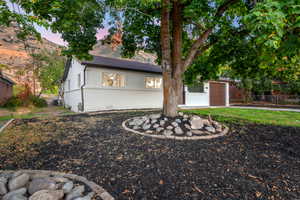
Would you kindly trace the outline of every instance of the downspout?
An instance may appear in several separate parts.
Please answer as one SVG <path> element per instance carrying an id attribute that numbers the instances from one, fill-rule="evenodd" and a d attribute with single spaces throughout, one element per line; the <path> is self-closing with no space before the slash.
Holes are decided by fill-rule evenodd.
<path id="1" fill-rule="evenodd" d="M 84 96 L 83 91 L 84 87 L 86 84 L 86 72 L 87 66 L 85 65 L 84 69 L 83 73 L 84 71 L 83 76 L 83 85 L 81 87 L 81 96 L 82 104 L 82 108 L 81 109 L 83 113 L 85 109 L 83 108 L 85 107 L 84 104 Z"/>

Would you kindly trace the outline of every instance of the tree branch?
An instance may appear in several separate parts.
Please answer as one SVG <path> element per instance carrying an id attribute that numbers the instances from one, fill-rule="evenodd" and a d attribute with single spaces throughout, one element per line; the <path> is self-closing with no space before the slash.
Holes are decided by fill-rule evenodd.
<path id="1" fill-rule="evenodd" d="M 205 30 L 201 36 L 195 41 L 190 50 L 184 62 L 183 67 L 185 69 L 190 65 L 191 65 L 197 54 L 197 52 L 201 46 L 203 46 L 205 42 L 208 38 L 209 36 L 212 32 L 214 27 L 211 27 Z M 230 6 L 238 2 L 240 0 L 228 0 L 218 8 L 215 15 L 215 20 L 219 19 Z"/>

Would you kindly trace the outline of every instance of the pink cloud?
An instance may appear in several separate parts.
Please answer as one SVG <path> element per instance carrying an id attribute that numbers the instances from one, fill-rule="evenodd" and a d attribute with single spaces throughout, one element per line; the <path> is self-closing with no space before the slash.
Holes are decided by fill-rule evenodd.
<path id="1" fill-rule="evenodd" d="M 63 46 L 67 46 L 68 43 L 66 42 L 62 39 L 61 34 L 51 32 L 50 30 L 47 30 L 41 27 L 38 28 L 42 36 L 43 37 L 50 41 Z M 97 40 L 103 39 L 108 33 L 108 29 L 104 28 L 105 29 L 99 29 L 98 33 L 96 34 Z"/>
<path id="2" fill-rule="evenodd" d="M 96 36 L 98 40 L 103 39 L 107 34 L 108 36 L 108 29 L 106 28 L 102 29 L 100 29 L 96 35 Z"/>

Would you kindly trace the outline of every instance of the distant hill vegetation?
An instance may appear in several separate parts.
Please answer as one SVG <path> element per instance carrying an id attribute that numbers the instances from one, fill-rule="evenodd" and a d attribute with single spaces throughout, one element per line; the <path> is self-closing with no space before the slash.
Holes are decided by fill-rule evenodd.
<path id="1" fill-rule="evenodd" d="M 20 72 L 33 62 L 29 52 L 25 50 L 24 40 L 23 42 L 17 38 L 18 26 L 14 24 L 10 27 L 0 27 L 0 69 L 3 73 L 14 81 L 18 84 L 22 84 L 30 82 L 32 78 L 32 72 Z M 104 44 L 100 41 L 95 45 L 93 50 L 90 53 L 93 55 L 98 55 L 110 57 L 115 58 L 121 58 L 121 39 L 117 38 L 118 42 L 116 45 Z M 29 37 L 26 41 L 26 45 L 33 49 L 35 53 L 46 52 L 61 51 L 63 47 L 44 38 L 40 42 L 33 37 Z M 142 62 L 155 64 L 156 55 L 143 52 L 138 52 L 133 58 L 128 60 L 134 60 Z"/>

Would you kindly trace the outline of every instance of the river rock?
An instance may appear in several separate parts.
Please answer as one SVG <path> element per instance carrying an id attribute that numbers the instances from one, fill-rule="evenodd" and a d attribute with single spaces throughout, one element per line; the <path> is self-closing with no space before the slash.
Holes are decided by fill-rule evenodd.
<path id="1" fill-rule="evenodd" d="M 190 121 L 191 127 L 193 129 L 199 129 L 203 128 L 204 125 L 202 120 L 201 117 L 197 116 L 193 116 Z"/>
<path id="2" fill-rule="evenodd" d="M 43 190 L 56 190 L 57 188 L 56 184 L 53 180 L 46 178 L 40 178 L 38 179 L 34 179 L 29 185 L 28 190 L 29 194 L 33 194 L 38 191 Z"/>
<path id="3" fill-rule="evenodd" d="M 22 174 L 18 176 L 14 177 L 9 181 L 8 186 L 9 190 L 11 191 L 21 188 L 26 185 L 29 181 L 30 177 L 28 174 L 24 173 L 25 174 Z"/>
<path id="4" fill-rule="evenodd" d="M 30 196 L 29 200 L 60 200 L 64 195 L 63 190 L 41 190 L 35 193 L 31 196 Z"/>
<path id="5" fill-rule="evenodd" d="M 182 129 L 180 127 L 176 127 L 174 130 L 174 132 L 178 135 L 182 135 L 184 133 Z"/>
<path id="6" fill-rule="evenodd" d="M 178 127 L 179 126 L 177 122 L 173 122 L 171 123 L 173 127 Z"/>
<path id="7" fill-rule="evenodd" d="M 156 129 L 157 128 L 161 125 L 158 124 L 154 124 L 153 127 L 154 128 Z"/>
<path id="8" fill-rule="evenodd" d="M 184 120 L 185 119 L 188 119 L 189 117 L 189 116 L 185 114 L 186 115 L 183 115 Z"/>
<path id="9" fill-rule="evenodd" d="M 159 124 L 160 122 L 160 126 L 164 126 L 166 122 L 164 120 L 160 120 Z"/>
<path id="10" fill-rule="evenodd" d="M 0 195 L 5 195 L 8 191 L 6 186 L 8 179 L 4 177 L 0 177 Z"/>
<path id="11" fill-rule="evenodd" d="M 175 122 L 177 122 L 179 124 L 182 122 L 181 119 L 176 119 Z"/>
<path id="12" fill-rule="evenodd" d="M 175 127 L 172 126 L 167 126 L 166 129 L 171 130 Z"/>
<path id="13" fill-rule="evenodd" d="M 21 196 L 22 196 L 26 194 L 27 190 L 26 188 L 22 188 L 15 190 L 8 193 L 3 196 L 2 200 L 10 200 L 10 198 L 12 198 L 14 196 L 18 196 L 16 195 Z"/>
<path id="14" fill-rule="evenodd" d="M 204 128 L 209 132 L 214 133 L 216 132 L 216 129 L 215 128 L 211 126 L 208 126 Z"/>
<path id="15" fill-rule="evenodd" d="M 178 114 L 179 116 L 183 116 L 185 114 L 183 112 L 179 112 Z"/>
<path id="16" fill-rule="evenodd" d="M 67 194 L 71 192 L 73 188 L 74 185 L 72 181 L 70 181 L 66 183 L 62 186 L 62 190 L 65 191 L 63 192 Z"/>
<path id="17" fill-rule="evenodd" d="M 155 119 L 153 120 L 151 120 L 151 124 L 154 124 L 159 120 Z"/>
<path id="18" fill-rule="evenodd" d="M 192 133 L 197 135 L 201 135 L 205 133 L 204 131 L 200 130 L 191 130 Z"/>
<path id="19" fill-rule="evenodd" d="M 151 125 L 152 124 L 146 124 L 146 122 L 143 126 L 143 130 L 147 130 L 150 129 Z"/>
<path id="20" fill-rule="evenodd" d="M 191 126 L 187 124 L 184 124 L 185 128 L 189 129 L 190 131 L 191 127 Z"/>
<path id="21" fill-rule="evenodd" d="M 82 197 L 78 197 L 73 200 L 91 200 L 95 194 L 94 192 L 91 192 L 86 195 L 87 196 Z"/>
<path id="22" fill-rule="evenodd" d="M 84 186 L 79 186 L 75 187 L 66 197 L 65 200 L 71 200 L 77 197 L 83 196 L 82 195 L 82 194 L 84 191 Z"/>
<path id="23" fill-rule="evenodd" d="M 189 137 L 190 137 L 194 134 L 190 131 L 189 131 L 185 134 Z"/>
<path id="24" fill-rule="evenodd" d="M 173 131 L 171 130 L 164 130 L 163 134 L 168 137 L 169 135 L 170 137 L 173 133 Z"/>
<path id="25" fill-rule="evenodd" d="M 27 197 L 23 196 L 24 195 L 20 195 L 16 194 L 18 195 L 14 195 L 9 198 L 9 200 L 27 200 Z"/>
<path id="26" fill-rule="evenodd" d="M 151 120 L 157 119 L 161 117 L 161 114 L 152 114 L 148 117 L 152 119 Z"/>
<path id="27" fill-rule="evenodd" d="M 159 133 L 163 130 L 165 129 L 161 127 L 157 127 L 159 128 L 156 128 L 156 132 Z"/>

